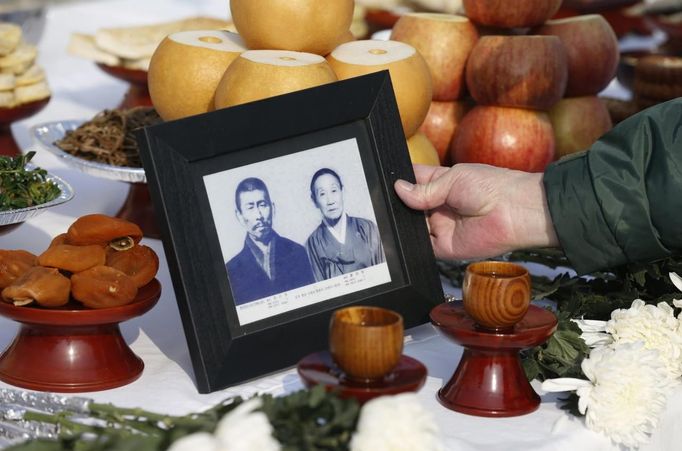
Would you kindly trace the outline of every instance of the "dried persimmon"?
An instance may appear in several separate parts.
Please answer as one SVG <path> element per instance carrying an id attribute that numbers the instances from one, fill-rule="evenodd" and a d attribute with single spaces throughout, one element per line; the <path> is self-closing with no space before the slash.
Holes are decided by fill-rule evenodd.
<path id="1" fill-rule="evenodd" d="M 67 233 L 63 233 L 54 237 L 50 243 L 48 247 L 49 248 L 50 248 L 57 245 L 66 244 Z"/>
<path id="2" fill-rule="evenodd" d="M 117 251 L 110 248 L 107 252 L 106 265 L 118 269 L 131 277 L 139 288 L 149 283 L 155 276 L 159 267 L 159 260 L 157 255 L 150 247 L 143 245 L 137 245 L 130 249 L 122 251 Z"/>
<path id="3" fill-rule="evenodd" d="M 23 250 L 0 250 L 0 289 L 4 288 L 8 286 L 32 267 L 38 264 L 37 261 L 37 257 L 31 253 Z"/>
<path id="4" fill-rule="evenodd" d="M 70 280 L 59 272 L 57 268 L 48 268 L 40 266 L 33 266 L 10 285 L 2 290 L 2 297 L 4 301 L 16 305 L 27 305 L 35 301 L 40 305 L 46 307 L 59 307 L 68 303 L 71 285 Z"/>
<path id="5" fill-rule="evenodd" d="M 122 219 L 99 214 L 92 214 L 80 217 L 70 226 L 67 232 L 67 238 L 66 243 L 74 245 L 89 245 L 98 244 L 111 246 L 118 250 L 130 249 L 142 239 L 142 231 L 136 224 Z"/>
<path id="6" fill-rule="evenodd" d="M 113 307 L 119 306 L 131 303 L 135 298 L 137 294 L 137 287 L 133 279 L 120 270 L 106 266 L 97 266 L 73 275 L 71 279 L 71 291 L 72 297 L 86 306 L 94 309 Z"/>
<path id="7" fill-rule="evenodd" d="M 78 246 L 66 244 L 59 244 L 50 247 L 37 258 L 40 265 L 48 267 L 52 267 L 75 273 L 83 271 L 95 266 L 103 265 L 106 260 L 106 252 L 101 245 L 96 245 Z"/>

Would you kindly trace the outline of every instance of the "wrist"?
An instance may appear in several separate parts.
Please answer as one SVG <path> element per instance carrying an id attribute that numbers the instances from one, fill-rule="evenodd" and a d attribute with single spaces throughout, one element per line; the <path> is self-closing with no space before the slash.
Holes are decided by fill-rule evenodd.
<path id="1" fill-rule="evenodd" d="M 527 248 L 559 247 L 559 241 L 552 220 L 547 201 L 543 180 L 543 173 L 519 173 L 519 180 L 514 184 L 515 188 L 512 191 L 511 207 L 512 215 L 512 223 L 515 227 L 514 237 L 518 237 L 515 247 L 520 249 Z"/>

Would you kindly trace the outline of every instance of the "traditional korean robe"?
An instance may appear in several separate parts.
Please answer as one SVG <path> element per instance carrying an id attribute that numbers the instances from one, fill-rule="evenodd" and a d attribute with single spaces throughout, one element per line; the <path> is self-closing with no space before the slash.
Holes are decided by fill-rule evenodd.
<path id="1" fill-rule="evenodd" d="M 316 281 L 328 279 L 354 271 L 376 265 L 386 261 L 377 226 L 371 221 L 361 218 L 346 216 L 347 223 L 345 243 L 340 243 L 332 234 L 324 223 L 320 224 L 310 236 L 306 243 L 306 247 Z"/>
<path id="2" fill-rule="evenodd" d="M 247 241 L 251 238 L 246 237 L 244 247 L 241 252 L 227 262 L 226 266 L 235 304 L 238 305 L 304 286 L 315 282 L 304 247 L 288 239 L 275 234 L 272 240 L 269 258 L 270 275 L 263 269 L 263 265 L 259 263 L 256 256 L 260 251 L 252 244 Z M 262 254 L 258 257 L 263 258 Z"/>

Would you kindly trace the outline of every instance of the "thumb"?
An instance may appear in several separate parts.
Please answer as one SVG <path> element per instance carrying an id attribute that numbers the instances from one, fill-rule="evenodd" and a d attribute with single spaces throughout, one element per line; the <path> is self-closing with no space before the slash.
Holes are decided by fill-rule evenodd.
<path id="1" fill-rule="evenodd" d="M 394 185 L 397 194 L 406 205 L 417 210 L 431 210 L 443 205 L 448 197 L 451 187 L 449 181 L 449 177 L 440 177 L 426 184 L 413 184 L 401 179 L 397 180 Z"/>

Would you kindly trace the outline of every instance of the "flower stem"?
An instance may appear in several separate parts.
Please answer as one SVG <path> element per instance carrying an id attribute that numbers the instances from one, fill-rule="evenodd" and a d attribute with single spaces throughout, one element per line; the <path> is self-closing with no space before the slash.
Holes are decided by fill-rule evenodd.
<path id="1" fill-rule="evenodd" d="M 105 404 L 91 403 L 89 406 L 90 413 L 94 416 L 104 420 L 137 425 L 141 423 L 156 424 L 161 424 L 167 428 L 178 427 L 176 426 L 192 429 L 204 429 L 214 423 L 214 422 L 202 415 L 193 414 L 181 417 L 155 413 L 139 408 L 132 408 L 116 407 L 111 404 Z"/>

